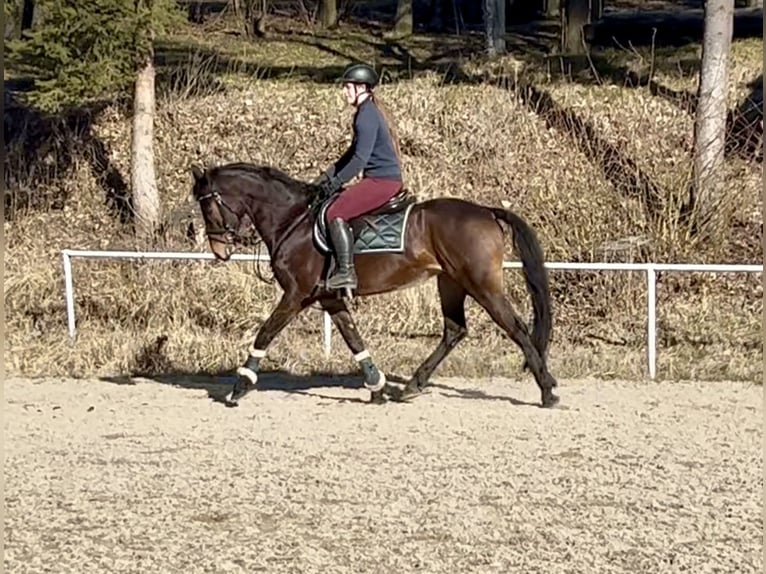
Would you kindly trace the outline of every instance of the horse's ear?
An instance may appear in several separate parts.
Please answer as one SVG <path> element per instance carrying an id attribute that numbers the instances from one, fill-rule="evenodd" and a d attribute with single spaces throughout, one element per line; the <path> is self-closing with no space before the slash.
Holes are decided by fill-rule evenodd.
<path id="1" fill-rule="evenodd" d="M 196 183 L 202 180 L 205 176 L 205 172 L 197 165 L 192 165 L 191 170 Z"/>

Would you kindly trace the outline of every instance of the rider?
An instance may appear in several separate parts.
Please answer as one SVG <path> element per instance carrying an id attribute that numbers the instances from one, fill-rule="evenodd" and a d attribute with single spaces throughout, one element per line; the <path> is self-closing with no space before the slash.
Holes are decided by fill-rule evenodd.
<path id="1" fill-rule="evenodd" d="M 353 262 L 353 247 L 354 241 L 348 221 L 383 205 L 399 192 L 403 187 L 399 145 L 395 130 L 373 92 L 378 82 L 378 76 L 372 68 L 362 63 L 347 67 L 341 79 L 345 96 L 348 103 L 356 108 L 353 124 L 354 136 L 351 145 L 338 161 L 328 168 L 316 182 L 328 196 L 340 192 L 327 211 L 327 220 L 337 263 L 335 273 L 325 282 L 328 289 L 356 288 L 357 280 Z M 341 187 L 361 171 L 363 176 L 360 181 L 340 191 Z"/>

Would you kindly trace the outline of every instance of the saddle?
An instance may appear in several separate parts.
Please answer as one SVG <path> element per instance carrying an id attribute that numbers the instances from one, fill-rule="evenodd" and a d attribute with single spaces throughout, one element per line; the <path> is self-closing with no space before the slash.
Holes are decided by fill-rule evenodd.
<path id="1" fill-rule="evenodd" d="M 378 215 L 391 214 L 404 210 L 407 206 L 416 202 L 415 196 L 406 188 L 402 188 L 399 192 L 383 205 L 364 214 L 355 219 L 370 217 Z"/>
<path id="2" fill-rule="evenodd" d="M 360 235 L 366 230 L 373 233 L 377 232 L 382 227 L 401 224 L 402 216 L 406 210 L 417 202 L 417 197 L 406 188 L 402 188 L 395 196 L 381 206 L 347 221 L 352 230 L 354 238 L 359 239 Z M 315 215 L 314 230 L 314 236 L 321 248 L 325 251 L 330 251 L 327 240 L 328 234 L 326 215 L 329 206 L 338 198 L 337 194 L 332 196 L 320 199 L 313 210 Z"/>

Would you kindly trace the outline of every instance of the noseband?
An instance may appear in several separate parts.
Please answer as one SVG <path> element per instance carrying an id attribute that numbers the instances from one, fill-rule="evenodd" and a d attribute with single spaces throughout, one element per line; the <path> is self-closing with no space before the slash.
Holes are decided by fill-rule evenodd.
<path id="1" fill-rule="evenodd" d="M 228 246 L 233 244 L 235 239 L 244 242 L 244 238 L 227 222 L 225 217 L 221 213 L 223 222 L 223 228 L 210 228 L 206 221 L 205 231 L 208 238 Z M 219 207 L 223 207 L 234 215 L 239 224 L 239 217 L 233 209 L 223 201 L 221 194 L 216 190 L 197 198 L 197 200 L 200 204 L 203 200 L 213 199 Z"/>

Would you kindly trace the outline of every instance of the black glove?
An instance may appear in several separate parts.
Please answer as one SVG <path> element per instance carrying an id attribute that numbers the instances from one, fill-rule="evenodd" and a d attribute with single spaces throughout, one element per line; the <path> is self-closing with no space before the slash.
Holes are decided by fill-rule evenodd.
<path id="1" fill-rule="evenodd" d="M 322 186 L 330 196 L 338 192 L 342 189 L 342 184 L 341 180 L 335 177 L 329 179 L 329 181 Z"/>
<path id="2" fill-rule="evenodd" d="M 322 175 L 318 178 L 312 182 L 312 185 L 319 188 L 323 188 L 330 179 L 330 177 L 326 174 L 328 173 L 322 173 Z"/>
<path id="3" fill-rule="evenodd" d="M 329 197 L 341 189 L 342 185 L 341 181 L 336 177 L 331 177 L 326 174 L 328 173 L 323 173 L 318 179 L 313 182 L 313 185 L 319 189 L 322 197 Z"/>

